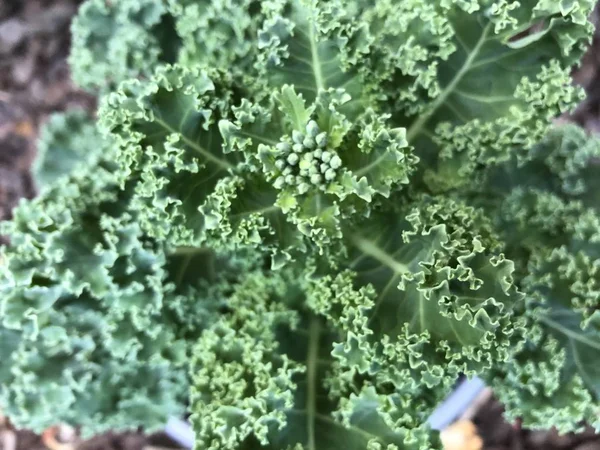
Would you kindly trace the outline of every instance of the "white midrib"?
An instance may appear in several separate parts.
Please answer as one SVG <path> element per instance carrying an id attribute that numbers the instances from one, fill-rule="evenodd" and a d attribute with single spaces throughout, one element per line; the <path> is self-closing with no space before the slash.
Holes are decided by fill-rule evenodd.
<path id="1" fill-rule="evenodd" d="M 309 334 L 309 343 L 307 357 L 307 404 L 306 408 L 307 420 L 308 450 L 316 450 L 315 427 L 315 421 L 317 417 L 316 402 L 317 393 L 316 392 L 319 341 L 321 331 L 318 319 L 314 318 L 310 321 Z"/>
<path id="2" fill-rule="evenodd" d="M 239 213 L 230 215 L 231 218 L 241 218 L 249 216 L 253 214 L 259 214 L 266 215 L 272 212 L 278 211 L 282 208 L 276 205 L 271 205 L 269 206 L 253 210 L 241 212 Z"/>
<path id="3" fill-rule="evenodd" d="M 385 159 L 389 156 L 389 154 L 387 150 L 380 155 L 377 159 L 366 166 L 360 169 L 355 172 L 357 177 L 358 177 L 367 173 L 377 166 Z"/>
<path id="4" fill-rule="evenodd" d="M 233 168 L 231 164 L 216 157 L 211 153 L 207 150 L 195 142 L 186 137 L 183 133 L 175 129 L 169 124 L 165 121 L 159 118 L 160 117 L 155 117 L 155 121 L 169 132 L 176 134 L 189 146 L 203 156 L 209 161 L 217 165 L 226 170 Z"/>
<path id="5" fill-rule="evenodd" d="M 370 256 L 382 264 L 390 268 L 397 274 L 401 274 L 409 272 L 409 268 L 404 264 L 397 261 L 383 249 L 376 245 L 376 243 L 357 234 L 354 234 L 351 238 L 354 245 L 364 253 Z"/>
<path id="6" fill-rule="evenodd" d="M 488 33 L 491 29 L 491 24 L 488 24 L 484 29 L 477 43 L 465 61 L 463 65 L 449 84 L 444 89 L 429 107 L 427 111 L 420 116 L 410 127 L 407 132 L 407 140 L 410 142 L 419 134 L 428 121 L 450 96 L 466 74 L 472 67 L 482 47 L 487 40 Z"/>
<path id="7" fill-rule="evenodd" d="M 562 333 L 566 336 L 573 341 L 578 341 L 584 344 L 597 350 L 600 350 L 600 343 L 592 340 L 582 335 L 572 331 L 561 324 L 547 317 L 543 316 L 539 319 L 547 325 Z"/>
<path id="8" fill-rule="evenodd" d="M 316 40 L 315 27 L 314 23 L 309 23 L 309 36 L 311 52 L 313 70 L 317 91 L 324 90 L 325 88 L 324 80 L 322 72 L 321 63 Z"/>

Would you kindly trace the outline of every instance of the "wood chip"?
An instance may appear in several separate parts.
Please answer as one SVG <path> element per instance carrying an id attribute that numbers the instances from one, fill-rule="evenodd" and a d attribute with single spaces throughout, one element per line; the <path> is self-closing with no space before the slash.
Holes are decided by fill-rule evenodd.
<path id="1" fill-rule="evenodd" d="M 17 446 L 17 438 L 15 432 L 7 429 L 0 431 L 0 449 L 5 450 L 16 450 Z"/>
<path id="2" fill-rule="evenodd" d="M 482 450 L 483 446 L 483 441 L 477 433 L 477 428 L 470 420 L 461 420 L 449 426 L 441 432 L 440 436 L 445 450 Z"/>
<path id="3" fill-rule="evenodd" d="M 61 431 L 61 426 L 54 426 L 46 429 L 42 434 L 42 440 L 44 444 L 48 449 L 53 450 L 75 450 L 76 446 L 74 442 L 59 442 L 58 437 Z"/>

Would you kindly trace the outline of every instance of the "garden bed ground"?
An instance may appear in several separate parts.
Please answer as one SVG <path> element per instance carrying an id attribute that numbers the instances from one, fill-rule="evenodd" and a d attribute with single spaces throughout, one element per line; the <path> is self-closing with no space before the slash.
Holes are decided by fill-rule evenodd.
<path id="1" fill-rule="evenodd" d="M 35 143 L 39 127 L 51 112 L 80 107 L 92 112 L 95 107 L 95 98 L 75 88 L 70 79 L 67 61 L 69 46 L 69 23 L 81 0 L 0 0 L 0 220 L 9 219 L 12 210 L 20 198 L 30 198 L 35 195 L 35 188 L 28 170 L 35 155 Z M 594 435 L 591 431 L 576 435 L 560 436 L 551 431 L 533 432 L 523 429 L 516 424 L 506 423 L 502 417 L 502 406 L 492 398 L 483 403 L 473 420 L 483 440 L 485 449 L 506 450 L 542 449 L 547 450 L 571 449 L 584 450 L 600 450 L 600 437 Z M 600 32 L 575 76 L 576 82 L 586 87 L 589 97 L 571 118 L 591 131 L 600 133 Z M 51 449 L 56 450 L 137 450 L 177 447 L 162 435 L 145 436 L 141 433 L 114 434 L 108 433 L 70 447 Z M 0 450 L 39 450 L 48 448 L 39 436 L 27 431 L 16 430 L 0 416 Z"/>

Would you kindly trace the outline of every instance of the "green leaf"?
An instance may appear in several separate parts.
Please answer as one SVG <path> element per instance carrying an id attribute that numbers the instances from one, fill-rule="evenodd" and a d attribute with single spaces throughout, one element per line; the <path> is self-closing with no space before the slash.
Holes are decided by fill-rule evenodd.
<path id="1" fill-rule="evenodd" d="M 73 73 L 74 81 L 80 86 L 89 90 L 106 90 L 129 78 L 149 75 L 158 64 L 172 62 L 179 44 L 179 38 L 168 18 L 164 2 L 160 0 L 124 0 L 110 4 L 102 0 L 90 0 L 83 4 L 73 22 L 73 43 L 69 60 Z"/>
<path id="2" fill-rule="evenodd" d="M 17 426 L 27 426 L 40 432 L 59 421 L 81 425 L 85 435 L 109 429 L 128 428 L 143 425 L 151 429 L 161 427 L 170 414 L 181 414 L 186 390 L 185 363 L 186 344 L 176 333 L 180 323 L 169 321 L 164 313 L 168 290 L 162 286 L 164 255 L 159 244 L 148 242 L 128 207 L 130 198 L 119 189 L 113 166 L 103 161 L 85 171 L 78 171 L 61 179 L 32 202 L 19 207 L 12 222 L 7 226 L 13 238 L 9 247 L 2 250 L 3 264 L 0 277 L 0 334 L 3 338 L 0 353 L 10 370 L 1 373 L 3 388 L 0 398 L 3 409 Z"/>
<path id="3" fill-rule="evenodd" d="M 285 118 L 289 120 L 292 129 L 301 130 L 305 129 L 313 110 L 308 110 L 305 105 L 305 102 L 301 95 L 296 94 L 293 86 L 285 85 L 281 88 L 281 93 L 277 93 L 275 96 L 275 100 L 280 104 L 280 109 Z"/>
<path id="4" fill-rule="evenodd" d="M 555 426 L 559 433 L 578 432 L 584 431 L 582 424 L 572 421 L 574 417 L 588 418 L 587 422 L 595 428 L 600 424 L 594 418 L 597 407 L 596 401 L 586 386 L 581 376 L 572 372 L 568 347 L 564 348 L 548 329 L 532 319 L 527 325 L 527 342 L 514 357 L 498 370 L 485 375 L 487 380 L 504 406 L 507 420 L 514 420 L 518 418 L 523 421 L 524 426 L 535 429 L 547 429 Z"/>
<path id="5" fill-rule="evenodd" d="M 44 188 L 53 183 L 61 177 L 69 175 L 78 170 L 84 170 L 86 166 L 91 166 L 97 163 L 99 157 L 108 150 L 108 145 L 102 145 L 102 139 L 91 118 L 82 111 L 76 110 L 71 112 L 54 114 L 44 126 L 40 132 L 40 137 L 38 143 L 38 153 L 32 169 L 38 186 Z"/>
<path id="6" fill-rule="evenodd" d="M 456 6 L 448 7 L 444 20 L 450 28 L 447 39 L 451 40 L 454 50 L 430 66 L 435 72 L 433 79 L 439 81 L 439 88 L 429 90 L 430 96 L 424 108 L 414 117 L 409 109 L 410 125 L 407 130 L 407 139 L 417 150 L 417 155 L 427 163 L 426 181 L 433 190 L 447 190 L 469 182 L 472 171 L 479 165 L 491 166 L 531 146 L 543 136 L 551 119 L 572 106 L 580 99 L 580 91 L 570 85 L 568 72 L 583 50 L 588 38 L 588 30 L 575 19 L 587 6 L 567 12 L 564 16 L 557 10 L 534 9 L 537 2 L 529 1 L 519 5 L 504 3 L 495 4 L 488 10 L 482 7 L 479 12 L 469 13 Z M 516 46 L 514 37 L 540 21 L 550 24 L 547 31 Z M 555 39 L 557 35 L 572 37 L 565 41 Z"/>
<path id="7" fill-rule="evenodd" d="M 278 88 L 290 84 L 309 101 L 314 101 L 320 92 L 333 88 L 342 88 L 357 101 L 361 101 L 361 86 L 356 71 L 349 70 L 343 66 L 341 44 L 334 32 L 324 32 L 319 21 L 322 8 L 312 1 L 292 0 L 286 9 L 283 2 L 272 12 L 272 16 L 266 20 L 259 35 L 259 46 L 261 50 L 259 65 L 263 67 L 271 85 Z M 331 29 L 335 28 L 334 23 L 328 23 Z"/>
<path id="8" fill-rule="evenodd" d="M 296 311 L 299 299 L 288 274 L 282 279 L 280 273 L 268 275 L 248 274 L 246 280 L 231 297 L 231 312 L 204 334 L 197 344 L 192 365 L 192 421 L 197 432 L 197 445 L 206 448 L 333 449 L 342 448 L 361 449 L 379 445 L 395 445 L 400 449 L 432 448 L 428 430 L 415 424 L 403 412 L 410 397 L 399 395 L 385 396 L 369 385 L 341 400 L 335 388 L 327 395 L 328 386 L 339 385 L 344 376 L 334 364 L 330 355 L 332 330 L 321 319 Z"/>
<path id="9" fill-rule="evenodd" d="M 351 276 L 336 286 L 352 283 L 358 293 L 367 288 L 373 290 L 365 301 L 363 313 L 369 332 L 356 330 L 357 335 L 367 335 L 367 341 L 403 340 L 405 336 L 424 336 L 423 364 L 438 364 L 446 370 L 466 371 L 472 373 L 489 369 L 492 365 L 509 357 L 511 344 L 509 337 L 518 332 L 518 323 L 513 322 L 513 314 L 522 297 L 513 284 L 513 263 L 494 251 L 497 242 L 486 219 L 480 212 L 451 201 L 429 203 L 425 197 L 421 207 L 404 214 L 405 219 L 388 216 L 374 217 L 348 236 L 347 245 L 351 248 L 344 266 Z M 452 349 L 445 357 L 432 350 L 438 346 L 447 350 Z M 333 289 L 332 298 L 344 298 Z M 481 356 L 482 349 L 495 355 Z"/>
<path id="10" fill-rule="evenodd" d="M 190 68 L 201 63 L 205 67 L 224 67 L 231 73 L 235 73 L 245 77 L 247 83 L 257 82 L 251 74 L 253 61 L 256 51 L 256 40 L 259 30 L 264 19 L 264 14 L 258 6 L 256 0 L 242 0 L 234 2 L 227 0 L 216 0 L 201 4 L 194 0 L 167 0 L 166 4 L 173 21 L 176 34 L 181 37 L 181 47 L 179 53 L 178 62 Z"/>
<path id="11" fill-rule="evenodd" d="M 215 91 L 215 85 L 206 73 L 174 66 L 158 70 L 150 81 L 143 83 L 133 81 L 123 84 L 120 90 L 107 97 L 102 108 L 103 123 L 120 146 L 119 158 L 123 170 L 140 179 L 135 191 L 143 202 L 150 200 L 153 208 L 139 207 L 143 214 L 142 220 L 151 235 L 158 237 L 170 236 L 175 245 L 200 245 L 206 232 L 215 226 L 210 217 L 199 212 L 222 178 L 227 177 L 239 161 L 239 154 L 228 154 L 222 146 L 222 139 L 217 126 L 221 105 L 209 101 L 206 95 Z M 168 229 L 155 225 L 169 222 Z"/>
<path id="12" fill-rule="evenodd" d="M 560 343 L 566 352 L 565 372 L 567 377 L 579 376 L 597 399 L 600 395 L 600 369 L 595 362 L 600 354 L 600 329 L 592 327 L 581 329 L 581 316 L 575 312 L 564 308 L 553 307 L 548 313 L 540 315 L 539 320 Z"/>
<path id="13" fill-rule="evenodd" d="M 342 155 L 342 161 L 355 177 L 353 184 L 358 196 L 367 201 L 371 201 L 372 196 L 378 194 L 388 198 L 392 190 L 397 190 L 399 185 L 409 185 L 411 175 L 419 162 L 419 160 L 414 154 L 406 139 L 406 131 L 403 127 L 390 129 L 385 116 L 378 115 L 373 111 L 368 111 L 366 117 L 360 121 L 357 146 L 359 151 L 346 150 Z"/>
<path id="14" fill-rule="evenodd" d="M 600 255 L 598 240 L 599 222 L 596 205 L 594 163 L 599 148 L 595 139 L 587 137 L 584 131 L 572 126 L 556 128 L 531 149 L 525 162 L 516 157 L 490 172 L 486 183 L 477 188 L 488 195 L 475 194 L 476 202 L 483 204 L 493 217 L 506 245 L 506 251 L 517 263 L 516 275 L 528 299 L 529 328 L 537 331 L 528 333 L 526 345 L 514 355 L 515 364 L 504 368 L 502 373 L 490 376 L 490 380 L 506 379 L 506 385 L 493 381 L 495 390 L 506 405 L 510 417 L 523 417 L 526 426 L 539 428 L 553 426 L 564 432 L 575 431 L 579 428 L 573 417 L 592 417 L 598 396 L 598 373 L 589 361 L 593 360 L 598 333 L 598 262 Z"/>

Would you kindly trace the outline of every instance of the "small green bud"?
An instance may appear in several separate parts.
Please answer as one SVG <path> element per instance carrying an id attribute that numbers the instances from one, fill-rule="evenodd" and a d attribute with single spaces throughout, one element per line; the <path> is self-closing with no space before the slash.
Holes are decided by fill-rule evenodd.
<path id="1" fill-rule="evenodd" d="M 314 185 L 320 184 L 322 180 L 322 176 L 318 174 L 312 174 L 310 178 L 311 183 L 316 184 Z"/>
<path id="2" fill-rule="evenodd" d="M 306 169 L 301 169 L 299 173 L 301 175 L 299 176 L 307 177 L 309 174 L 308 168 L 304 168 Z"/>
<path id="3" fill-rule="evenodd" d="M 276 146 L 276 150 L 277 150 L 282 153 L 289 153 L 291 150 L 291 145 L 287 142 L 279 142 Z"/>
<path id="4" fill-rule="evenodd" d="M 304 146 L 302 144 L 298 144 L 298 143 L 293 145 L 293 151 L 297 153 L 301 153 L 304 152 Z"/>
<path id="5" fill-rule="evenodd" d="M 282 176 L 280 176 L 274 181 L 273 186 L 277 189 L 281 189 L 285 183 L 285 178 Z"/>
<path id="6" fill-rule="evenodd" d="M 332 155 L 331 153 L 327 151 L 323 151 L 322 155 L 321 157 L 322 161 L 326 163 L 330 161 L 332 157 Z"/>
<path id="7" fill-rule="evenodd" d="M 325 173 L 325 176 L 324 174 L 325 179 L 329 181 L 333 180 L 336 176 L 336 173 L 334 169 L 329 168 Z"/>
<path id="8" fill-rule="evenodd" d="M 288 154 L 287 161 L 288 163 L 293 166 L 297 164 L 299 160 L 298 154 L 292 153 L 289 156 Z"/>
<path id="9" fill-rule="evenodd" d="M 289 185 L 293 185 L 295 182 L 296 177 L 295 176 L 290 174 L 285 177 L 285 182 Z"/>
<path id="10" fill-rule="evenodd" d="M 297 189 L 298 189 L 299 194 L 303 194 L 309 191 L 310 187 L 310 185 L 305 182 L 303 182 L 299 184 Z"/>
<path id="11" fill-rule="evenodd" d="M 301 171 L 304 170 L 308 170 L 312 165 L 311 161 L 306 159 L 307 158 L 302 158 L 304 159 L 300 160 L 299 167 Z"/>
<path id="12" fill-rule="evenodd" d="M 292 173 L 292 168 L 288 166 L 282 171 L 283 175 L 288 175 Z"/>
<path id="13" fill-rule="evenodd" d="M 304 135 L 298 131 L 297 130 L 293 130 L 292 135 L 292 140 L 296 143 L 301 145 L 304 139 Z"/>
<path id="14" fill-rule="evenodd" d="M 310 167 L 308 171 L 310 175 L 318 174 L 319 172 L 319 170 L 317 166 L 314 165 Z"/>
<path id="15" fill-rule="evenodd" d="M 286 165 L 284 160 L 282 159 L 277 159 L 275 163 L 275 165 L 279 170 L 283 170 L 285 166 Z"/>
<path id="16" fill-rule="evenodd" d="M 314 138 L 318 135 L 320 130 L 318 124 L 313 120 L 312 120 L 307 124 L 306 129 L 308 135 Z"/>
<path id="17" fill-rule="evenodd" d="M 329 162 L 330 166 L 334 169 L 341 167 L 342 163 L 342 162 L 339 156 L 338 155 L 334 155 Z"/>
<path id="18" fill-rule="evenodd" d="M 309 136 L 308 136 L 304 139 L 303 144 L 303 146 L 306 148 L 310 149 L 314 149 L 316 146 L 314 139 Z"/>
<path id="19" fill-rule="evenodd" d="M 323 151 L 319 148 L 312 152 L 315 158 L 319 158 L 320 159 L 322 155 Z"/>
<path id="20" fill-rule="evenodd" d="M 316 144 L 320 147 L 322 148 L 326 147 L 327 143 L 327 134 L 326 132 L 322 132 L 315 137 Z"/>
<path id="21" fill-rule="evenodd" d="M 324 173 L 331 168 L 330 167 L 328 164 L 324 163 L 323 163 L 319 166 L 321 174 L 322 173 Z"/>

